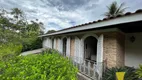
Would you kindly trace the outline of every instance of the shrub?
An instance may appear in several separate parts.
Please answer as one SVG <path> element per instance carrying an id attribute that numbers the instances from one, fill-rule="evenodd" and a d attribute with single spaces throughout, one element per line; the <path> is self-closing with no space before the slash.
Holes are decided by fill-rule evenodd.
<path id="1" fill-rule="evenodd" d="M 46 54 L 49 53 L 47 54 L 59 53 L 59 51 L 54 49 L 49 48 L 44 50 L 43 50 L 42 54 Z"/>
<path id="2" fill-rule="evenodd" d="M 3 80 L 76 80 L 77 70 L 78 72 L 77 68 L 76 68 L 72 65 L 71 61 L 66 58 L 65 58 L 58 54 L 48 54 L 40 55 L 42 54 L 38 54 L 36 55 L 20 56 L 17 57 L 12 60 L 9 61 L 2 65 L 0 65 L 0 68 L 1 66 L 3 70 L 0 75 L 0 79 Z"/>
<path id="3" fill-rule="evenodd" d="M 20 54 L 22 49 L 22 45 L 20 44 L 9 43 L 5 44 L 1 44 L 0 47 L 0 60 L 5 61 L 12 57 Z"/>
<path id="4" fill-rule="evenodd" d="M 135 73 L 136 70 L 132 67 L 122 67 L 118 68 L 116 67 L 112 67 L 114 68 L 106 69 L 106 70 L 103 76 L 103 80 L 117 80 L 116 77 L 116 72 L 125 72 L 125 75 L 124 80 L 137 80 L 138 78 L 136 74 Z"/>
<path id="5" fill-rule="evenodd" d="M 139 65 L 139 67 L 136 72 L 137 75 L 138 73 L 138 77 L 141 78 L 142 78 L 142 65 Z"/>

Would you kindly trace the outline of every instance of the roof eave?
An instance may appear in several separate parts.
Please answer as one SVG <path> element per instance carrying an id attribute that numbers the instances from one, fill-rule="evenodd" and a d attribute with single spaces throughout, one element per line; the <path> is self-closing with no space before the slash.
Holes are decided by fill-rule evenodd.
<path id="1" fill-rule="evenodd" d="M 107 27 L 108 26 L 120 24 L 133 22 L 140 21 L 142 20 L 142 13 L 137 13 L 130 15 L 126 15 L 121 17 L 110 19 L 95 23 L 84 25 L 83 25 L 79 27 L 75 27 L 64 30 L 58 31 L 54 33 L 42 35 L 38 37 L 52 36 L 53 35 L 63 34 L 71 32 L 79 31 L 89 29 L 99 28 L 103 27 Z"/>

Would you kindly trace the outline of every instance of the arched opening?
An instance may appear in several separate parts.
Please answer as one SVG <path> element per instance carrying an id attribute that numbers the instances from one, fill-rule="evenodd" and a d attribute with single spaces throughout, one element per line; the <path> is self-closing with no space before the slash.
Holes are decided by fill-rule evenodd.
<path id="1" fill-rule="evenodd" d="M 95 37 L 91 36 L 87 37 L 84 41 L 84 55 L 86 56 L 84 56 L 86 60 L 88 60 L 95 61 L 96 63 L 97 55 L 97 39 Z"/>
<path id="2" fill-rule="evenodd" d="M 52 39 L 52 49 L 54 49 L 54 39 Z"/>
<path id="3" fill-rule="evenodd" d="M 66 49 L 67 45 L 66 47 L 67 43 L 67 38 L 63 38 L 63 55 L 66 56 Z"/>

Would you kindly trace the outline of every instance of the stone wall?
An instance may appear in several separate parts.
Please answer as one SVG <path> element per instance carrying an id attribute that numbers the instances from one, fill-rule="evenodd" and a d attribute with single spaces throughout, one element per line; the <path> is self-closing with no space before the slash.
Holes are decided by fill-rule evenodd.
<path id="1" fill-rule="evenodd" d="M 117 58 L 116 56 L 117 60 L 117 66 L 124 66 L 125 64 L 125 35 L 121 33 L 117 33 L 116 37 L 117 35 L 117 56 L 116 54 Z"/>
<path id="2" fill-rule="evenodd" d="M 103 47 L 104 51 L 103 49 L 104 53 L 104 60 L 106 60 L 106 64 L 108 68 L 114 67 L 118 66 L 116 67 L 124 66 L 124 61 L 125 53 L 124 49 L 125 51 L 125 35 L 119 32 L 110 32 L 108 33 L 104 33 L 104 45 L 103 43 L 104 46 Z"/>

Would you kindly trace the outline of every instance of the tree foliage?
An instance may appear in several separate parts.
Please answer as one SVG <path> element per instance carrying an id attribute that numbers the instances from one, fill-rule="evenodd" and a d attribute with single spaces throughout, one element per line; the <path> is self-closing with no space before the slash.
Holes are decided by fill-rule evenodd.
<path id="1" fill-rule="evenodd" d="M 56 32 L 56 30 L 48 30 L 46 34 L 52 33 Z"/>
<path id="2" fill-rule="evenodd" d="M 13 9 L 10 10 L 12 11 L 3 10 L 5 9 L 0 9 L 0 44 L 7 44 L 11 43 L 16 44 L 21 44 L 23 47 L 22 51 L 34 49 L 42 47 L 41 46 L 41 44 L 39 44 L 39 40 L 41 43 L 41 39 L 38 38 L 38 37 L 42 32 L 43 34 L 42 28 L 43 30 L 43 24 L 42 22 L 38 22 L 37 19 L 33 21 L 33 19 L 30 23 L 30 21 L 27 21 L 26 16 L 25 16 L 23 11 L 17 8 L 13 8 Z M 39 45 L 37 46 L 35 48 L 35 45 Z"/>
<path id="3" fill-rule="evenodd" d="M 126 4 L 122 3 L 121 3 L 119 7 L 116 1 L 115 1 L 113 2 L 108 6 L 107 7 L 108 11 L 104 13 L 106 14 L 103 14 L 107 17 L 115 17 L 115 16 L 124 14 L 124 12 L 126 9 L 127 8 L 123 6 Z"/>

